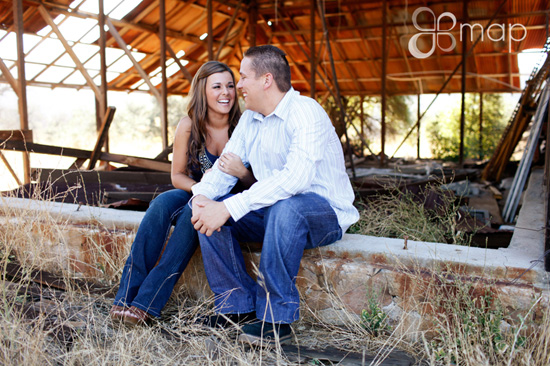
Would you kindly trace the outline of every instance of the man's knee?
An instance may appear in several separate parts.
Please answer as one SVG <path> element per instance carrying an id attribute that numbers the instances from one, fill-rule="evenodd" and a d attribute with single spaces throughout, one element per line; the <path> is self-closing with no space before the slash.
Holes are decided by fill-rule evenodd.
<path id="1" fill-rule="evenodd" d="M 304 217 L 302 213 L 300 200 L 296 198 L 298 196 L 294 196 L 287 199 L 279 201 L 272 206 L 268 210 L 267 217 L 268 221 L 272 222 L 282 227 L 286 226 L 290 224 L 295 225 L 301 221 L 302 221 Z"/>

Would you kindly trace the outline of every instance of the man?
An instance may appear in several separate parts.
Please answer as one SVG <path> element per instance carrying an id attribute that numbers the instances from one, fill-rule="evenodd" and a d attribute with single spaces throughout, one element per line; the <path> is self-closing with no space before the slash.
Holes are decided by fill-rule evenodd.
<path id="1" fill-rule="evenodd" d="M 359 215 L 353 204 L 354 195 L 345 167 L 341 143 L 327 114 L 315 100 L 302 96 L 291 87 L 290 67 L 283 51 L 271 45 L 248 48 L 242 60 L 238 85 L 245 102 L 246 109 L 224 150 L 240 157 L 245 165 L 250 165 L 258 181 L 244 192 L 232 196 L 226 195 L 238 179 L 220 171 L 224 167 L 225 155 L 220 158 L 209 175 L 193 187 L 193 223 L 198 231 L 205 269 L 210 286 L 216 297 L 215 310 L 235 322 L 255 316 L 258 321 L 245 324 L 239 339 L 254 344 L 290 341 L 291 323 L 299 319 L 299 295 L 295 283 L 304 249 L 327 245 L 339 240 L 350 225 L 357 221 Z M 257 282 L 247 274 L 239 241 L 263 242 Z"/>

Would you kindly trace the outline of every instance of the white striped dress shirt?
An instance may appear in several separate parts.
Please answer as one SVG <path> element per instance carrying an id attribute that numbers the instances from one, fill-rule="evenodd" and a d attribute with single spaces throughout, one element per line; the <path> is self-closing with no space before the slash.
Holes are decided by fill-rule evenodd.
<path id="1" fill-rule="evenodd" d="M 272 113 L 265 117 L 260 113 L 247 110 L 243 114 L 223 152 L 231 152 L 239 156 L 246 166 L 250 165 L 258 181 L 247 190 L 223 201 L 235 222 L 251 211 L 272 205 L 279 201 L 301 193 L 314 192 L 325 198 L 334 209 L 343 232 L 359 219 L 359 213 L 353 205 L 354 193 L 346 171 L 341 143 L 328 116 L 322 107 L 313 99 L 303 96 L 291 88 L 285 95 Z M 192 187 L 193 195 L 201 194 L 214 200 L 228 193 L 237 182 L 236 178 L 218 170 L 219 159 L 210 173 L 205 175 L 202 181 Z"/>

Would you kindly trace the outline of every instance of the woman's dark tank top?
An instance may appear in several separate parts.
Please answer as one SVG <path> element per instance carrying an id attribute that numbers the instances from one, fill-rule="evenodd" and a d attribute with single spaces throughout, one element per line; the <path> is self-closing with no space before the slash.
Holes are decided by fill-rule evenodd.
<path id="1" fill-rule="evenodd" d="M 199 152 L 197 157 L 199 162 L 199 167 L 195 166 L 191 167 L 190 172 L 191 172 L 190 177 L 196 181 L 200 181 L 205 171 L 211 168 L 219 157 L 211 153 L 205 148 Z"/>

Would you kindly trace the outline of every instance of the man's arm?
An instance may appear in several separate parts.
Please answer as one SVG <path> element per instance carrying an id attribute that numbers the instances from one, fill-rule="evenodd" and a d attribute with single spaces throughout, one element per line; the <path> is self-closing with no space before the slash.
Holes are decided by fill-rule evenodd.
<path id="1" fill-rule="evenodd" d="M 238 220 L 249 212 L 263 207 L 270 206 L 280 200 L 285 199 L 302 192 L 309 188 L 315 176 L 318 162 L 322 159 L 326 145 L 333 127 L 327 115 L 317 103 L 307 98 L 307 104 L 299 107 L 292 111 L 292 119 L 288 121 L 293 129 L 290 148 L 286 158 L 286 164 L 279 170 L 273 170 L 271 176 L 263 177 L 248 190 L 227 199 L 224 202 L 232 218 Z"/>
<path id="2" fill-rule="evenodd" d="M 228 193 L 232 187 L 236 184 L 238 178 L 222 172 L 219 168 L 220 158 L 214 165 L 211 172 L 205 175 L 201 181 L 192 187 L 193 195 L 190 201 L 193 212 L 191 220 L 196 230 L 209 236 L 214 231 L 218 230 L 227 220 L 230 216 L 223 202 L 215 202 L 216 199 Z M 243 163 L 247 162 L 247 157 L 244 145 L 243 133 L 246 120 L 241 117 L 241 120 L 235 129 L 231 138 L 226 145 L 222 154 L 231 152 L 242 158 Z"/>
<path id="3" fill-rule="evenodd" d="M 194 196 L 203 195 L 213 200 L 214 200 L 228 193 L 238 180 L 238 178 L 222 172 L 219 168 L 220 159 L 218 159 L 208 174 L 204 175 L 202 180 L 191 188 Z M 231 138 L 227 143 L 223 150 L 222 155 L 229 152 L 241 157 L 243 164 L 247 164 L 247 156 L 244 148 L 243 131 L 246 120 L 245 122 L 241 116 L 241 120 L 233 132 Z"/>

